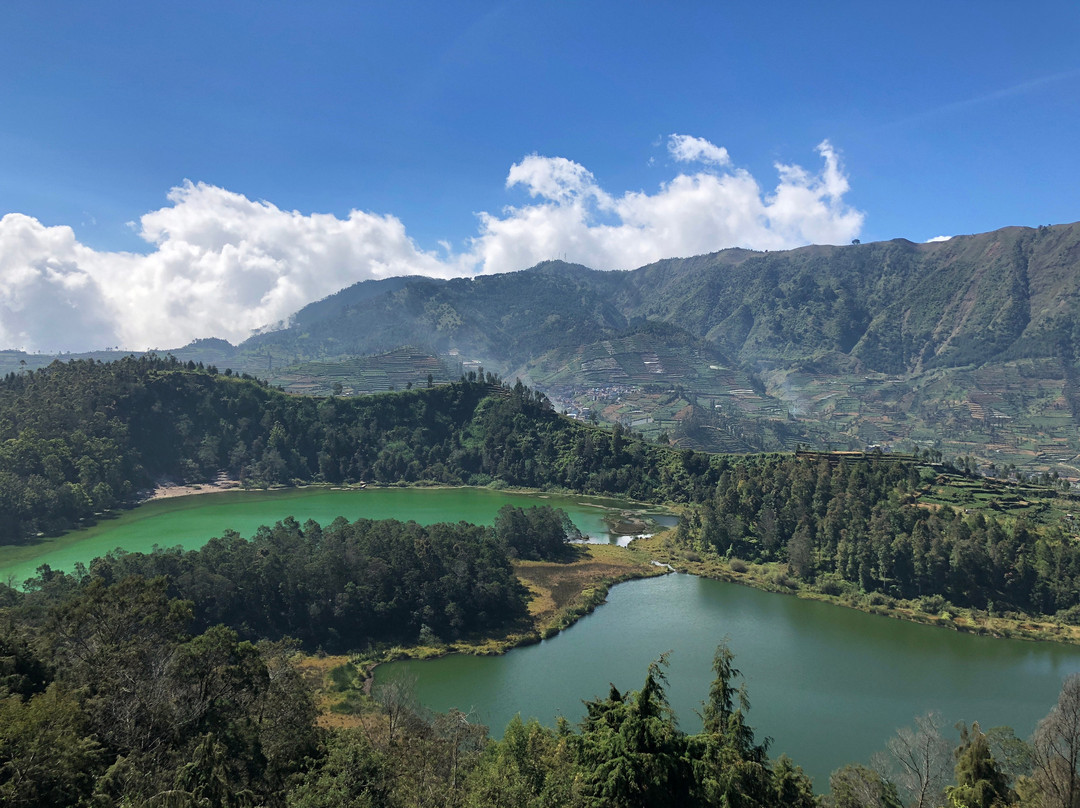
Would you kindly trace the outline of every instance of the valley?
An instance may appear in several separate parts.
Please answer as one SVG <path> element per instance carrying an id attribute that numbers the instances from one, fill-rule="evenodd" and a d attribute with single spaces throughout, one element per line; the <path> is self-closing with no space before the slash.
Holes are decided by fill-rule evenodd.
<path id="1" fill-rule="evenodd" d="M 0 10 L 0 304 L 0 808 L 1080 808 L 1080 104 L 1080 4 L 664 3 L 45 3 Z"/>

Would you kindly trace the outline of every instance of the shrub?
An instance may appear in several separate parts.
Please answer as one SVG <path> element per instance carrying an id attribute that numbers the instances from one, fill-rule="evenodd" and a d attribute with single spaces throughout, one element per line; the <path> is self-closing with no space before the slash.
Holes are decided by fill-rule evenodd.
<path id="1" fill-rule="evenodd" d="M 923 596 L 918 599 L 917 603 L 920 610 L 928 614 L 939 614 L 944 610 L 946 603 L 945 598 L 940 595 L 933 595 L 931 596 Z"/>
<path id="2" fill-rule="evenodd" d="M 780 570 L 776 570 L 769 576 L 771 582 L 776 586 L 788 589 L 797 589 L 799 584 L 786 573 Z"/>
<path id="3" fill-rule="evenodd" d="M 1075 626 L 1080 625 L 1080 606 L 1075 606 L 1056 612 L 1056 619 L 1061 622 Z"/>
<path id="4" fill-rule="evenodd" d="M 833 596 L 839 596 L 851 593 L 854 588 L 853 583 L 843 580 L 838 573 L 829 573 L 820 576 L 816 584 L 817 591 L 823 594 Z"/>

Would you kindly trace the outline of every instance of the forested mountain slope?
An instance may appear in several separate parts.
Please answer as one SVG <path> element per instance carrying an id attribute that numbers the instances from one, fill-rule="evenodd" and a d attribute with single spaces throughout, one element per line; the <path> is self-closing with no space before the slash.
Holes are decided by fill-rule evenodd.
<path id="1" fill-rule="evenodd" d="M 81 360 L 8 376 L 0 382 L 0 544 L 19 542 L 35 532 L 56 532 L 112 507 L 163 476 L 188 481 L 208 480 L 222 470 L 251 486 L 317 481 L 330 483 L 423 481 L 446 484 L 486 484 L 496 479 L 518 486 L 559 487 L 590 493 L 618 494 L 640 499 L 687 499 L 695 489 L 679 452 L 623 438 L 621 429 L 611 433 L 557 416 L 544 397 L 521 385 L 502 387 L 490 373 L 483 382 L 473 373 L 456 383 L 387 395 L 349 398 L 289 396 L 258 382 L 172 360 L 144 357 L 104 363 Z"/>
<path id="2" fill-rule="evenodd" d="M 218 340 L 200 340 L 172 353 L 178 357 L 254 374 L 294 392 L 357 394 L 452 380 L 478 365 L 547 392 L 559 408 L 596 415 L 686 447 L 725 451 L 792 450 L 799 444 L 859 450 L 869 445 L 933 448 L 952 456 L 974 455 L 984 462 L 1080 476 L 1080 223 L 1036 228 L 1014 227 L 921 245 L 902 240 L 768 252 L 731 249 L 708 255 L 665 260 L 636 270 L 603 272 L 554 260 L 516 273 L 449 280 L 397 278 L 360 283 L 296 312 L 287 327 L 256 335 L 235 348 Z M 0 370 L 42 365 L 50 358 L 0 354 Z"/>

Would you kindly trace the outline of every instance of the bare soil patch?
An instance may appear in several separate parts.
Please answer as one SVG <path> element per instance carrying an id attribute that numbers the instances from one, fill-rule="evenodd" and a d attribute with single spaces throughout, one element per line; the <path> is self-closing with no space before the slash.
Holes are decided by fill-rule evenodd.
<path id="1" fill-rule="evenodd" d="M 219 476 L 212 482 L 189 484 L 180 484 L 166 480 L 159 481 L 155 488 L 151 491 L 141 492 L 140 501 L 149 501 L 186 496 L 216 493 L 238 489 L 241 485 L 240 481 L 232 479 L 223 474 Z"/>

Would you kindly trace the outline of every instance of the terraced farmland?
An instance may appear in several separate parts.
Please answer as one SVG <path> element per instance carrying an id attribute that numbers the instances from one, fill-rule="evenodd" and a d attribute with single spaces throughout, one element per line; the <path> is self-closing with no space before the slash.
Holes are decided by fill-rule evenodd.
<path id="1" fill-rule="evenodd" d="M 456 367 L 452 372 L 448 361 L 425 352 L 404 348 L 380 355 L 351 357 L 328 361 L 311 361 L 278 370 L 271 375 L 270 381 L 289 392 L 318 395 L 327 395 L 336 392 L 342 395 L 357 395 L 405 389 L 412 386 L 425 386 L 430 375 L 433 384 L 447 383 L 461 376 Z M 335 385 L 340 385 L 340 391 L 335 391 Z"/>

